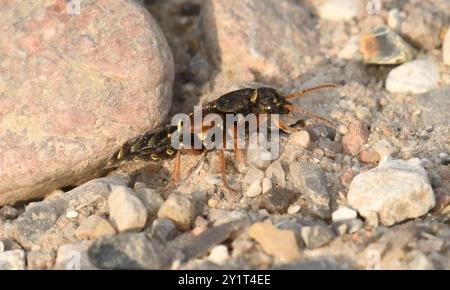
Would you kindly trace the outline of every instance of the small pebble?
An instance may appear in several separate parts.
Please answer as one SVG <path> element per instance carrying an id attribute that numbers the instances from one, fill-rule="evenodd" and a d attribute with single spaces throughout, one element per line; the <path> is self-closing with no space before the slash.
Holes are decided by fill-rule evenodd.
<path id="1" fill-rule="evenodd" d="M 372 149 L 365 149 L 360 152 L 359 157 L 360 160 L 365 163 L 376 163 L 380 160 L 380 156 L 377 151 L 376 151 Z"/>
<path id="2" fill-rule="evenodd" d="M 216 264 L 221 265 L 227 260 L 228 260 L 230 256 L 229 257 L 228 248 L 224 245 L 218 245 L 212 248 L 208 257 L 208 260 Z"/>
<path id="3" fill-rule="evenodd" d="M 390 142 L 384 139 L 377 141 L 372 147 L 372 149 L 376 151 L 379 154 L 380 160 L 384 160 L 388 157 L 392 155 L 396 151 L 395 147 L 392 146 Z"/>
<path id="4" fill-rule="evenodd" d="M 367 143 L 369 136 L 369 132 L 366 125 L 360 121 L 355 121 L 350 124 L 348 133 L 343 136 L 342 141 L 342 145 L 344 153 L 351 155 L 356 155 L 360 152 L 363 147 L 363 145 Z"/>
<path id="5" fill-rule="evenodd" d="M 301 130 L 290 135 L 289 139 L 293 144 L 298 145 L 304 148 L 308 148 L 310 145 L 311 140 L 310 138 L 310 134 L 305 130 Z"/>
<path id="6" fill-rule="evenodd" d="M 185 231 L 190 229 L 196 215 L 196 210 L 194 202 L 186 195 L 178 194 L 171 194 L 164 203 L 163 203 L 158 212 L 158 219 L 166 218 L 172 220 L 177 226 L 180 230 Z"/>
<path id="7" fill-rule="evenodd" d="M 260 182 L 259 183 L 263 180 L 264 176 L 264 172 L 254 167 L 250 167 L 248 170 L 248 171 L 244 178 L 244 182 L 248 185 L 250 185 L 256 182 Z"/>
<path id="8" fill-rule="evenodd" d="M 301 258 L 299 247 L 298 247 L 294 232 L 289 230 L 280 230 L 270 223 L 255 223 L 249 228 L 248 232 L 249 236 L 258 242 L 266 253 L 274 256 L 278 258 L 281 262 L 286 263 L 297 261 Z"/>
<path id="9" fill-rule="evenodd" d="M 103 236 L 110 235 L 114 235 L 116 232 L 112 225 L 105 219 L 97 215 L 92 215 L 85 220 L 85 221 L 80 224 L 75 233 L 76 237 L 81 240 L 97 239 Z"/>
<path id="10" fill-rule="evenodd" d="M 4 244 L 0 239 L 0 253 L 2 253 L 4 251 L 5 247 L 4 248 Z"/>
<path id="11" fill-rule="evenodd" d="M 294 214 L 298 213 L 301 209 L 301 205 L 298 203 L 294 203 L 292 204 L 288 207 L 287 212 L 289 214 Z"/>
<path id="12" fill-rule="evenodd" d="M 257 182 L 255 182 L 250 185 L 245 193 L 246 196 L 252 198 L 257 196 L 261 194 L 262 191 L 261 184 L 258 180 Z"/>
<path id="13" fill-rule="evenodd" d="M 16 219 L 19 215 L 19 211 L 15 208 L 11 206 L 7 205 L 6 205 L 0 208 L 0 219 L 9 220 Z"/>
<path id="14" fill-rule="evenodd" d="M 440 80 L 439 70 L 437 66 L 430 61 L 424 60 L 414 60 L 403 64 L 391 70 L 386 79 L 386 90 L 392 93 L 407 93 L 420 94 L 425 93 L 433 89 L 437 88 Z"/>
<path id="15" fill-rule="evenodd" d="M 131 188 L 124 186 L 114 186 L 108 200 L 110 212 L 110 221 L 116 228 L 120 232 L 140 231 L 145 225 L 148 217 L 147 210 L 139 198 L 137 198 L 134 192 Z"/>
<path id="16" fill-rule="evenodd" d="M 212 198 L 208 200 L 208 205 L 210 208 L 214 208 L 218 206 L 220 202 L 219 200 Z"/>
<path id="17" fill-rule="evenodd" d="M 68 211 L 66 214 L 66 217 L 70 219 L 74 219 L 78 217 L 78 215 L 79 215 L 77 211 L 73 210 L 70 210 L 72 211 Z"/>
<path id="18" fill-rule="evenodd" d="M 389 10 L 388 15 L 388 20 L 387 22 L 389 27 L 394 31 L 398 33 L 400 31 L 401 25 L 401 18 L 400 11 L 396 8 Z"/>
<path id="19" fill-rule="evenodd" d="M 346 207 L 342 207 L 332 213 L 332 221 L 334 222 L 338 222 L 355 219 L 357 216 L 357 212 L 354 210 L 350 208 Z"/>

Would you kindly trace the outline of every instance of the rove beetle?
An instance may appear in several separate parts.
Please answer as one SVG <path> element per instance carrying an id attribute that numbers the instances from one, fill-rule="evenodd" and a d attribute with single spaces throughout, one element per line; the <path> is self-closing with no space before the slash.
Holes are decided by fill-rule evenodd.
<path id="1" fill-rule="evenodd" d="M 279 93 L 276 89 L 268 87 L 252 88 L 244 88 L 227 93 L 215 100 L 202 106 L 202 115 L 217 114 L 225 119 L 225 114 L 240 114 L 244 115 L 251 114 L 275 114 L 284 115 L 294 112 L 300 113 L 329 127 L 334 128 L 333 122 L 323 117 L 293 105 L 289 100 L 295 98 L 300 97 L 312 91 L 327 88 L 335 88 L 336 84 L 324 84 L 300 90 L 286 95 Z M 171 179 L 175 182 L 179 181 L 181 158 L 181 154 L 199 154 L 205 150 L 204 148 L 200 149 L 186 149 L 182 148 L 178 150 L 172 147 L 171 142 L 172 134 L 177 130 L 181 130 L 180 126 L 174 126 L 169 124 L 155 130 L 147 132 L 127 141 L 119 150 L 115 152 L 108 163 L 107 168 L 116 168 L 121 161 L 132 160 L 145 160 L 157 162 L 176 158 L 175 165 Z M 226 175 L 226 164 L 224 154 L 224 149 L 218 149 L 220 164 L 221 177 L 224 187 L 235 193 L 237 191 L 228 185 Z M 297 130 L 288 126 L 283 121 L 279 120 L 276 124 L 279 128 L 287 133 L 292 133 Z M 234 147 L 235 157 L 245 162 L 243 152 Z M 197 133 L 191 131 L 191 138 L 196 138 L 203 139 Z M 211 127 L 202 127 L 201 133 L 202 135 Z M 193 113 L 188 114 L 192 120 Z"/>

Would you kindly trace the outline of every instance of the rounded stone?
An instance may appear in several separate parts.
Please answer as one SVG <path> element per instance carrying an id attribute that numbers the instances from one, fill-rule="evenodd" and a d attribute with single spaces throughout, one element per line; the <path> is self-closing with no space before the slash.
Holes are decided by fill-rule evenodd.
<path id="1" fill-rule="evenodd" d="M 392 93 L 404 93 L 411 92 L 409 93 L 419 94 L 427 92 L 438 87 L 438 85 L 440 78 L 438 67 L 432 62 L 425 60 L 413 60 L 393 69 L 388 75 L 386 81 L 386 89 Z"/>
<path id="2" fill-rule="evenodd" d="M 74 184 L 103 173 L 103 168 L 107 160 L 127 139 L 157 126 L 166 116 L 170 108 L 174 71 L 173 58 L 165 38 L 156 22 L 144 7 L 134 1 L 120 0 L 83 1 L 79 14 L 68 15 L 68 1 L 41 0 L 37 1 L 0 2 L 0 38 L 9 40 L 0 44 L 0 53 L 2 60 L 0 72 L 0 163 L 5 170 L 0 170 L 0 205 L 41 197 L 58 188 Z"/>

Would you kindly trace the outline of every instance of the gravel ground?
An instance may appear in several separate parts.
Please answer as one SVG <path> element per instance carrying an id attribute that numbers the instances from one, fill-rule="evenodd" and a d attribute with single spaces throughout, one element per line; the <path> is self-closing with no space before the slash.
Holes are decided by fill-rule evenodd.
<path id="1" fill-rule="evenodd" d="M 448 64 L 450 42 L 450 4 L 446 1 L 382 1 L 381 9 L 366 7 L 366 1 L 349 0 L 299 1 L 249 1 L 154 0 L 143 2 L 160 25 L 167 39 L 175 59 L 175 84 L 171 114 L 190 111 L 193 106 L 212 100 L 231 89 L 253 83 L 269 85 L 287 92 L 325 82 L 335 82 L 338 88 L 313 93 L 298 100 L 297 105 L 335 121 L 338 125 L 335 131 L 297 114 L 286 119 L 299 132 L 281 135 L 281 154 L 275 161 L 265 162 L 256 157 L 259 152 L 249 149 L 245 167 L 234 160 L 232 153 L 227 152 L 228 178 L 232 187 L 241 189 L 242 197 L 236 203 L 221 185 L 217 153 L 211 152 L 198 156 L 183 156 L 181 171 L 182 181 L 175 186 L 168 183 L 174 163 L 129 163 L 101 178 L 94 179 L 77 187 L 55 191 L 44 199 L 18 206 L 5 206 L 0 209 L 0 269 L 98 269 L 450 269 L 450 125 L 448 115 L 450 108 L 450 72 Z M 292 15 L 301 15 L 302 20 L 294 21 Z"/>

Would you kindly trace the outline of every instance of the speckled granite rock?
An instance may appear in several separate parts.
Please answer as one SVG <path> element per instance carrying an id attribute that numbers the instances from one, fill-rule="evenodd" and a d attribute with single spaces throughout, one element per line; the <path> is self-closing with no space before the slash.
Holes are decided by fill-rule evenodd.
<path id="1" fill-rule="evenodd" d="M 253 74 L 260 74 L 264 77 L 285 81 L 297 77 L 307 62 L 304 57 L 310 57 L 314 52 L 317 44 L 315 40 L 318 36 L 311 17 L 304 7 L 292 1 L 280 1 L 270 0 L 266 1 L 238 0 L 221 1 L 217 0 L 207 0 L 203 8 L 203 27 L 207 39 L 205 43 L 213 59 L 227 75 L 236 77 L 241 81 L 253 80 Z"/>
<path id="2" fill-rule="evenodd" d="M 157 24 L 148 12 L 134 1 L 117 0 L 83 1 L 79 15 L 67 15 L 67 2 L 62 0 L 22 1 L 1 1 L 0 6 L 0 38 L 9 40 L 0 44 L 0 206 L 42 196 L 57 188 L 80 182 L 99 173 L 106 159 L 127 139 L 139 133 L 157 126 L 167 114 L 170 105 L 173 80 L 173 60 L 164 36 Z"/>

